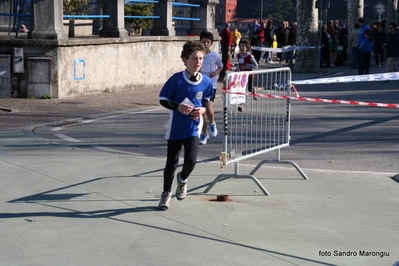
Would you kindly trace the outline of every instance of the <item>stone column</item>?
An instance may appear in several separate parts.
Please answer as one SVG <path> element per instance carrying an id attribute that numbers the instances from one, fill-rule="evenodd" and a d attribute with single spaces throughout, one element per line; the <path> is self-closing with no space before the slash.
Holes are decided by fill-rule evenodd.
<path id="1" fill-rule="evenodd" d="M 219 34 L 215 26 L 215 18 L 216 6 L 219 2 L 219 0 L 189 0 L 189 4 L 199 4 L 201 7 L 191 7 L 191 18 L 201 18 L 201 21 L 191 21 L 191 33 L 196 33 L 194 34 L 200 35 L 201 32 L 205 30 L 211 32 L 214 36 L 215 40 L 219 38 Z"/>
<path id="2" fill-rule="evenodd" d="M 11 26 L 13 23 L 12 24 L 13 17 L 4 16 L 0 16 L 0 30 L 3 31 L 8 31 L 9 25 L 11 20 Z M 10 9 L 11 1 L 0 1 L 0 12 L 3 13 L 10 13 Z"/>
<path id="3" fill-rule="evenodd" d="M 54 39 L 59 40 L 64 39 L 68 39 L 67 34 L 63 30 L 63 0 L 32 0 L 32 21 L 33 25 L 32 32 L 32 39 Z"/>
<path id="4" fill-rule="evenodd" d="M 108 0 L 110 1 L 103 2 L 103 15 L 110 15 L 110 19 L 103 19 L 103 26 L 99 33 L 99 37 L 127 37 L 128 33 L 124 26 L 124 0 L 112 0 L 114 1 Z"/>
<path id="5" fill-rule="evenodd" d="M 154 15 L 156 16 L 160 16 L 160 18 L 156 19 L 154 19 L 153 27 L 151 31 L 151 35 L 162 36 L 176 36 L 176 32 L 172 23 L 172 0 L 159 0 L 159 3 L 154 5 Z"/>

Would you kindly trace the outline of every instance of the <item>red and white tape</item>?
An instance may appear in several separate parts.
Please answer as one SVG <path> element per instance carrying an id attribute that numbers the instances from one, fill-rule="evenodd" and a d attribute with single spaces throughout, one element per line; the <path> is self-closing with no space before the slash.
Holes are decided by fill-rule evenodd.
<path id="1" fill-rule="evenodd" d="M 287 96 L 279 96 L 268 94 L 250 94 L 248 95 L 258 97 L 275 98 L 288 99 L 304 101 L 308 101 L 322 103 L 330 103 L 341 104 L 354 105 L 367 106 L 376 107 L 395 108 L 399 108 L 399 104 L 392 104 L 369 102 L 362 102 L 350 100 L 334 100 L 318 98 L 295 97 Z"/>
<path id="2" fill-rule="evenodd" d="M 313 98 L 301 97 L 294 86 L 290 86 L 296 95 L 295 97 L 289 96 L 281 96 L 269 94 L 248 93 L 236 92 L 230 92 L 230 89 L 233 84 L 230 84 L 224 89 L 225 93 L 231 94 L 235 94 L 244 95 L 252 97 L 261 97 L 279 99 L 288 99 L 293 100 L 306 101 L 322 103 L 330 103 L 341 104 L 352 105 L 367 106 L 374 107 L 395 108 L 399 108 L 399 104 L 386 103 L 364 102 L 349 100 L 336 100 L 317 98 Z"/>

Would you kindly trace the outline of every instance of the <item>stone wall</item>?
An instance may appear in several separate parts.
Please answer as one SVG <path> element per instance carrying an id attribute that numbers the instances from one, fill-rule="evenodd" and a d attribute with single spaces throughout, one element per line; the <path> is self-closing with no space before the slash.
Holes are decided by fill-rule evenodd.
<path id="1" fill-rule="evenodd" d="M 51 70 L 51 91 L 45 94 L 49 94 L 54 98 L 61 98 L 99 93 L 106 91 L 131 90 L 161 87 L 172 74 L 183 69 L 184 65 L 180 57 L 183 44 L 188 40 L 198 40 L 198 37 L 139 36 L 141 37 L 117 38 L 86 38 L 82 39 L 76 38 L 63 41 L 57 40 L 0 39 L 0 54 L 11 54 L 12 47 L 22 47 L 24 51 L 25 73 L 11 73 L 12 79 L 12 85 L 10 97 L 41 97 L 33 92 L 29 92 L 29 79 L 29 74 L 35 71 L 28 69 L 28 62 L 34 58 L 50 58 Z M 218 41 L 214 42 L 213 49 L 218 52 Z"/>

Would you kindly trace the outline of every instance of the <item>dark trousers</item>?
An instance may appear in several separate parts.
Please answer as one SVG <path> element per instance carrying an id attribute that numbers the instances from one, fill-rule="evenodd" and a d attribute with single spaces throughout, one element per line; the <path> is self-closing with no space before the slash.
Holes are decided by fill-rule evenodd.
<path id="1" fill-rule="evenodd" d="M 321 46 L 320 53 L 320 68 L 324 67 L 323 66 L 323 63 L 327 64 L 326 65 L 326 67 L 330 67 L 330 58 L 328 48 L 326 48 L 323 46 L 322 48 Z"/>
<path id="2" fill-rule="evenodd" d="M 254 57 L 258 64 L 259 64 L 259 63 L 261 56 L 261 51 L 256 50 L 252 50 L 252 53 Z"/>
<path id="3" fill-rule="evenodd" d="M 384 50 L 380 45 L 376 45 L 375 44 L 374 49 L 375 65 L 377 66 L 381 64 L 382 65 L 384 58 Z"/>
<path id="4" fill-rule="evenodd" d="M 370 64 L 371 57 L 371 53 L 361 53 L 360 57 L 360 61 L 358 71 L 358 75 L 369 74 Z"/>
<path id="5" fill-rule="evenodd" d="M 266 51 L 265 50 L 263 57 L 266 61 L 272 60 L 271 59 L 270 52 Z M 269 48 L 271 47 L 271 44 L 266 42 L 264 43 L 264 47 Z"/>
<path id="6" fill-rule="evenodd" d="M 226 74 L 227 67 L 229 58 L 230 48 L 231 47 L 226 46 L 222 46 L 221 51 L 222 49 L 222 58 L 223 68 L 220 74 L 220 77 L 223 78 Z"/>
<path id="7" fill-rule="evenodd" d="M 356 68 L 354 69 L 358 68 L 358 63 L 359 65 L 358 60 L 359 62 L 358 58 L 359 56 L 358 53 L 359 55 L 358 47 L 352 47 L 352 58 L 353 56 L 352 64 L 352 68 Z"/>
<path id="8" fill-rule="evenodd" d="M 253 76 L 250 76 L 248 79 L 247 87 L 249 92 L 253 92 Z"/>
<path id="9" fill-rule="evenodd" d="M 183 167 L 181 173 L 181 178 L 184 180 L 188 178 L 188 177 L 194 169 L 196 164 L 199 144 L 199 137 L 189 137 L 189 138 L 177 140 L 168 140 L 167 145 L 167 159 L 166 164 L 163 175 L 164 180 L 163 187 L 163 191 L 171 192 L 172 185 L 176 170 L 178 166 L 179 159 L 182 146 L 184 146 L 184 162 Z"/>

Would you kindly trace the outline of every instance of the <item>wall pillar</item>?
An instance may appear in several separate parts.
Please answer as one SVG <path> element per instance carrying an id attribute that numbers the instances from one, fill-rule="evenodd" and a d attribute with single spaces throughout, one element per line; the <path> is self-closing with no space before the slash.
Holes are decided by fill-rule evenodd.
<path id="1" fill-rule="evenodd" d="M 32 20 L 33 24 L 32 39 L 54 39 L 59 40 L 64 39 L 68 39 L 67 34 L 63 30 L 63 0 L 32 0 L 32 12 L 33 18 Z"/>
<path id="2" fill-rule="evenodd" d="M 191 8 L 191 17 L 196 18 L 201 18 L 201 21 L 191 21 L 191 33 L 194 33 L 198 35 L 203 31 L 208 31 L 213 34 L 215 39 L 217 39 L 219 35 L 218 31 L 215 27 L 215 18 L 216 6 L 219 2 L 219 0 L 189 0 L 189 4 L 199 4 L 201 7 L 195 7 Z"/>
<path id="3" fill-rule="evenodd" d="M 160 16 L 160 18 L 158 19 L 154 19 L 153 27 L 151 31 L 151 35 L 166 36 L 176 36 L 176 32 L 174 27 L 172 23 L 172 0 L 160 0 L 158 4 L 154 5 L 154 15 L 156 16 Z"/>
<path id="4" fill-rule="evenodd" d="M 103 14 L 110 15 L 110 19 L 103 19 L 103 26 L 99 33 L 99 37 L 127 37 L 128 33 L 124 26 L 124 0 L 110 1 L 103 2 Z"/>

